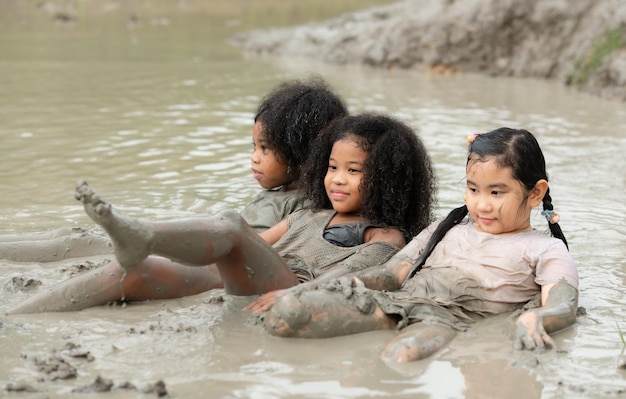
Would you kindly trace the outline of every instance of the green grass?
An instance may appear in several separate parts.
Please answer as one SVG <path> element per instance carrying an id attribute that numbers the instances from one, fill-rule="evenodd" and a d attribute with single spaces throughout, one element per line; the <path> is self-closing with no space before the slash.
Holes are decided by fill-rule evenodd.
<path id="1" fill-rule="evenodd" d="M 626 347 L 626 340 L 622 331 L 618 323 L 616 321 L 616 324 L 619 336 L 623 345 L 623 347 Z"/>
<path id="2" fill-rule="evenodd" d="M 617 29 L 607 30 L 603 36 L 597 39 L 585 57 L 578 61 L 576 65 L 576 71 L 568 77 L 568 84 L 576 86 L 581 86 L 587 83 L 591 75 L 600 67 L 605 63 L 607 58 L 614 52 L 626 47 L 626 33 L 623 28 L 615 28 Z"/>

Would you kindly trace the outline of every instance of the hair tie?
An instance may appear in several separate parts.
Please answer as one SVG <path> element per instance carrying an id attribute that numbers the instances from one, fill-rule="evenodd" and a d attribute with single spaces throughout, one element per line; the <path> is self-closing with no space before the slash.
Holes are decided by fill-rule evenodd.
<path id="1" fill-rule="evenodd" d="M 467 140 L 470 144 L 471 143 L 476 139 L 476 137 L 483 133 L 478 132 L 476 133 L 474 133 L 468 136 L 467 135 Z"/>
<path id="2" fill-rule="evenodd" d="M 541 213 L 546 219 L 550 224 L 556 224 L 560 222 L 560 215 L 559 213 L 552 210 L 543 210 Z"/>

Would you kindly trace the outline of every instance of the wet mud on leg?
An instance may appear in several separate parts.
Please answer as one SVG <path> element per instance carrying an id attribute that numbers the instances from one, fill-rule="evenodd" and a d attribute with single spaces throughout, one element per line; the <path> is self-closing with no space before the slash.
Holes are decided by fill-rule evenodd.
<path id="1" fill-rule="evenodd" d="M 113 247 L 109 238 L 80 228 L 63 227 L 53 231 L 29 234 L 4 235 L 0 236 L 0 258 L 18 262 L 52 262 L 70 258 L 109 254 L 113 252 Z"/>
<path id="2" fill-rule="evenodd" d="M 395 327 L 395 320 L 385 315 L 374 300 L 369 290 L 361 286 L 355 286 L 353 279 L 343 278 L 325 284 L 316 289 L 310 290 L 294 290 L 290 293 L 281 297 L 264 316 L 265 329 L 272 335 L 286 337 L 317 338 L 330 337 L 384 329 L 391 329 Z"/>
<path id="3" fill-rule="evenodd" d="M 8 311 L 7 315 L 18 314 L 66 311 L 74 311 L 116 300 L 120 300 L 123 294 L 121 283 L 124 272 L 122 268 L 113 263 L 109 263 L 101 268 L 91 270 L 64 281 L 37 293 Z"/>
<path id="4" fill-rule="evenodd" d="M 417 323 L 409 326 L 404 329 L 393 339 L 386 345 L 381 354 L 381 359 L 386 362 L 394 362 L 403 363 L 427 358 L 440 350 L 456 336 L 456 331 L 450 327 L 439 324 L 429 324 Z"/>
<path id="5" fill-rule="evenodd" d="M 7 312 L 11 314 L 68 311 L 74 311 L 122 300 L 137 301 L 178 298 L 196 294 L 222 286 L 220 274 L 214 264 L 203 267 L 190 267 L 178 264 L 161 257 L 150 256 L 136 267 L 128 271 L 124 269 L 115 260 L 100 268 L 94 269 L 57 284 L 38 293 Z"/>

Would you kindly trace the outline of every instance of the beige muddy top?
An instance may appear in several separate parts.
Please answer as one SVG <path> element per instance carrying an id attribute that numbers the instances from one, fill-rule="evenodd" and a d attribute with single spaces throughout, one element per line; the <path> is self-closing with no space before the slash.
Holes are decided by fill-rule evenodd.
<path id="1" fill-rule="evenodd" d="M 558 282 L 563 279 L 573 287 L 578 288 L 578 275 L 576 265 L 571 255 L 562 241 L 535 230 L 517 234 L 496 235 L 475 231 L 472 220 L 468 218 L 464 222 L 452 228 L 436 246 L 421 270 L 399 291 L 386 293 L 389 297 L 397 300 L 413 302 L 411 298 L 431 299 L 436 303 L 446 306 L 450 303 L 455 303 L 469 310 L 477 312 L 498 313 L 509 311 L 530 300 L 539 292 L 541 285 Z M 431 225 L 411 241 L 396 256 L 402 258 L 416 259 L 439 222 Z"/>

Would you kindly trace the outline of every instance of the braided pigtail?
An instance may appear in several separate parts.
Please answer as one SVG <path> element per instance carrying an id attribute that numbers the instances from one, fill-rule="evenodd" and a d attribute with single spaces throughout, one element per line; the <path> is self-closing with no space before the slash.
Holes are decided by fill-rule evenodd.
<path id="1" fill-rule="evenodd" d="M 466 205 L 461 206 L 461 207 L 453 209 L 439 224 L 426 244 L 421 254 L 415 261 L 404 283 L 414 276 L 418 272 L 419 272 L 427 259 L 431 254 L 435 247 L 450 229 L 461 222 L 467 214 L 468 210 Z"/>
<path id="2" fill-rule="evenodd" d="M 541 213 L 546 219 L 548 222 L 549 228 L 553 237 L 561 239 L 564 243 L 569 250 L 568 244 L 564 235 L 559 225 L 560 217 L 558 213 L 553 210 L 552 200 L 550 195 L 550 191 L 549 187 L 544 196 L 543 201 L 543 210 Z"/>

